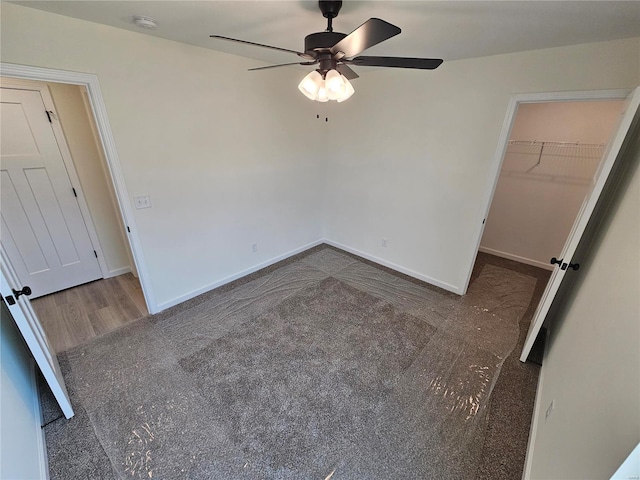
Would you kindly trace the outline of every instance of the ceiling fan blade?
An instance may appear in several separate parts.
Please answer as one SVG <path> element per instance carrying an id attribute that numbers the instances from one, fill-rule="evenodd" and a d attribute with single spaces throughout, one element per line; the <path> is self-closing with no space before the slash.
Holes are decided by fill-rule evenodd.
<path id="1" fill-rule="evenodd" d="M 282 64 L 272 65 L 260 67 L 256 67 L 248 69 L 248 71 L 253 71 L 262 70 L 281 67 L 287 66 L 298 65 L 313 65 L 319 63 L 316 61 L 312 61 L 308 62 L 297 62 Z"/>
<path id="2" fill-rule="evenodd" d="M 356 72 L 346 65 L 344 64 L 338 64 L 336 68 L 336 70 L 349 80 L 353 80 L 354 79 L 359 78 L 359 76 Z"/>
<path id="3" fill-rule="evenodd" d="M 435 69 L 443 63 L 442 59 L 415 58 L 405 57 L 391 57 L 369 56 L 361 56 L 352 59 L 350 63 L 354 65 L 386 67 L 401 68 L 424 69 Z"/>
<path id="4" fill-rule="evenodd" d="M 255 46 L 291 53 L 295 54 L 307 60 L 315 60 L 315 56 L 305 53 L 279 47 L 271 46 L 243 40 L 227 37 L 216 35 L 210 35 L 210 38 L 220 39 L 223 40 Z"/>
<path id="5" fill-rule="evenodd" d="M 352 57 L 371 47 L 400 33 L 401 29 L 383 20 L 376 18 L 371 18 L 333 46 L 330 51 L 334 56 L 342 51 L 341 57 Z"/>

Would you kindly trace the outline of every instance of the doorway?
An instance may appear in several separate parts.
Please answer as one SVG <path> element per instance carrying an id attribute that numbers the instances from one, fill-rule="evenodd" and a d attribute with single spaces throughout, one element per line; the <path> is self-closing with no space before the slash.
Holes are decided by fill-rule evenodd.
<path id="1" fill-rule="evenodd" d="M 89 95 L 85 86 L 4 78 L 0 79 L 2 91 L 2 245 L 17 274 L 20 284 L 30 286 L 34 308 L 57 353 L 148 313 L 120 216 L 117 203 L 91 110 Z"/>
<path id="2" fill-rule="evenodd" d="M 480 245 L 479 251 L 552 271 L 550 260 L 560 254 L 595 176 L 623 105 L 622 100 L 591 102 L 560 102 L 530 103 L 519 106 L 513 125 Z"/>
<path id="3" fill-rule="evenodd" d="M 76 85 L 84 87 L 87 95 L 87 102 L 92 118 L 95 122 L 96 133 L 105 158 L 105 164 L 106 174 L 109 179 L 109 186 L 113 188 L 117 207 L 118 215 L 126 229 L 126 239 L 133 259 L 132 266 L 137 271 L 146 306 L 150 314 L 157 313 L 158 309 L 150 282 L 140 239 L 138 233 L 129 194 L 125 184 L 117 150 L 109 122 L 106 108 L 97 76 L 93 74 L 15 64 L 0 62 L 0 74 L 3 78 L 29 80 L 59 84 Z"/>
<path id="4" fill-rule="evenodd" d="M 632 91 L 611 91 L 567 92 L 514 95 L 510 100 L 494 163 L 492 178 L 493 188 L 487 193 L 485 217 L 479 230 L 476 249 L 473 253 L 474 262 L 479 250 L 490 208 L 493 208 L 494 193 L 501 178 L 500 172 L 510 148 L 528 146 L 536 147 L 538 157 L 544 152 L 545 140 L 520 140 L 511 137 L 518 108 L 528 104 L 558 102 L 595 102 L 623 100 L 622 111 L 618 114 L 600 162 L 592 179 L 587 184 L 586 193 L 563 247 L 551 261 L 556 265 L 532 319 L 520 359 L 525 362 L 567 271 L 577 270 L 579 266 L 573 256 L 615 163 L 628 141 L 628 133 L 638 120 L 638 114 L 640 102 L 640 87 Z M 525 168 L 516 168 L 510 173 L 522 176 L 540 168 L 539 159 Z M 576 140 L 560 141 L 554 140 L 547 146 L 567 147 Z M 538 170 L 535 174 L 542 180 L 548 172 Z M 577 174 L 574 165 L 573 181 L 584 174 Z M 544 265 L 543 261 L 539 261 L 538 266 Z M 523 157 L 523 151 L 516 152 Z M 507 163 L 518 164 L 514 161 Z"/>

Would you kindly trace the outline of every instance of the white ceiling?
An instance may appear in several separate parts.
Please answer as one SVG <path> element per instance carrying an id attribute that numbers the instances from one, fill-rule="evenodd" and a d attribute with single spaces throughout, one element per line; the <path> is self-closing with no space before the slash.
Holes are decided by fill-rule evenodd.
<path id="1" fill-rule="evenodd" d="M 372 16 L 381 18 L 400 27 L 402 34 L 366 51 L 367 55 L 430 57 L 452 60 L 543 48 L 640 36 L 640 1 L 345 1 L 339 16 L 334 22 L 334 30 L 348 33 Z M 278 1 L 18 1 L 14 3 L 90 21 L 273 63 L 295 62 L 299 58 L 288 54 L 211 39 L 208 34 L 217 34 L 302 51 L 306 34 L 325 30 L 326 24 L 315 1 L 298 0 Z M 132 21 L 132 15 L 152 16 L 158 24 L 158 29 L 153 31 L 137 28 Z"/>

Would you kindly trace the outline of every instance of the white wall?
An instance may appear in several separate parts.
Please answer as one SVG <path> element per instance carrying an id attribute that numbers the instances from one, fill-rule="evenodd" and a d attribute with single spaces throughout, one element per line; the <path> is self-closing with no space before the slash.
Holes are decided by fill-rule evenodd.
<path id="1" fill-rule="evenodd" d="M 321 177 L 326 150 L 317 146 L 326 134 L 326 127 L 316 119 L 315 106 L 295 90 L 303 71 L 284 69 L 249 73 L 245 70 L 256 65 L 255 61 L 3 2 L 2 6 L 1 61 L 97 74 L 100 83 L 129 195 L 150 195 L 153 207 L 134 212 L 154 295 L 161 308 L 239 272 L 321 239 Z M 258 253 L 250 252 L 253 242 L 259 242 Z"/>
<path id="2" fill-rule="evenodd" d="M 48 83 L 49 88 L 81 184 L 101 246 L 110 275 L 121 274 L 131 270 L 131 263 L 129 248 L 122 225 L 122 220 L 118 211 L 112 184 L 107 172 L 101 149 L 96 142 L 94 122 L 88 114 L 83 97 L 86 93 L 83 87 L 56 83 Z"/>
<path id="3" fill-rule="evenodd" d="M 98 75 L 130 195 L 150 194 L 153 208 L 134 212 L 157 303 L 164 307 L 223 279 L 322 238 L 406 270 L 426 280 L 461 293 L 472 262 L 484 214 L 484 200 L 493 183 L 489 173 L 510 93 L 631 87 L 639 83 L 640 38 L 449 62 L 433 72 L 393 70 L 368 71 L 355 83 L 356 95 L 346 103 L 327 106 L 328 124 L 315 119 L 318 107 L 296 91 L 300 70 L 279 69 L 247 74 L 254 61 L 5 3 L 2 7 L 2 61 L 93 73 Z M 259 242 L 259 254 L 251 254 L 251 243 Z M 329 149 L 323 141 L 329 134 L 334 141 Z M 389 238 L 388 249 L 380 246 L 381 237 Z"/>
<path id="4" fill-rule="evenodd" d="M 610 139 L 610 133 L 620 114 L 624 101 L 581 101 L 579 102 L 556 102 L 521 104 L 518 109 L 517 115 L 511 131 L 511 140 L 534 140 L 541 141 L 591 143 L 606 144 Z"/>
<path id="5" fill-rule="evenodd" d="M 581 266 L 576 282 L 550 332 L 550 341 L 541 372 L 532 433 L 534 440 L 529 452 L 529 474 L 526 479 L 609 479 L 640 440 L 640 153 L 639 128 L 635 129 L 635 148 L 628 158 L 629 170 L 623 176 L 625 180 L 587 255 L 580 259 Z M 550 417 L 545 421 L 545 412 L 553 399 L 555 407 Z"/>
<path id="6" fill-rule="evenodd" d="M 348 103 L 328 106 L 329 124 L 315 119 L 316 106 L 295 91 L 300 75 L 289 69 L 247 74 L 254 61 L 96 24 L 59 16 L 3 2 L 1 25 L 1 58 L 6 62 L 92 73 L 98 75 L 130 196 L 149 194 L 154 208 L 134 211 L 155 297 L 164 306 L 236 273 L 325 237 L 360 252 L 401 266 L 454 291 L 461 291 L 473 256 L 484 213 L 483 200 L 491 187 L 490 169 L 510 94 L 516 93 L 567 90 L 630 88 L 640 83 L 640 39 L 624 40 L 449 62 L 434 72 L 386 70 L 366 73 L 355 83 L 356 93 Z M 585 312 L 597 318 L 622 318 L 616 326 L 627 332 L 626 303 L 615 310 Z M 603 385 L 612 377 L 621 385 L 627 378 L 627 370 L 599 371 Z M 612 257 L 626 264 L 618 269 L 625 276 L 637 273 L 617 251 Z M 637 229 L 634 244 L 617 238 L 615 248 L 637 248 Z M 624 360 L 612 355 L 612 362 L 639 364 L 631 351 Z M 603 321 L 595 323 L 599 334 L 617 332 Z M 575 364 L 575 355 L 558 362 L 560 371 Z M 628 393 L 611 397 L 627 405 Z M 251 243 L 259 241 L 259 253 L 251 254 Z M 387 250 L 380 246 L 381 237 L 390 239 Z M 327 135 L 335 142 L 325 149 Z M 593 266 L 606 271 L 610 265 Z M 585 457 L 599 461 L 598 454 Z"/>
<path id="7" fill-rule="evenodd" d="M 538 154 L 541 147 L 512 145 L 505 156 L 482 238 L 481 246 L 483 251 L 552 270 L 549 259 L 554 256 L 560 258 L 563 247 L 597 169 L 604 149 L 546 146 L 541 158 Z M 564 102 L 525 104 L 519 106 L 511 133 L 511 141 L 566 142 L 588 144 L 606 144 L 621 112 L 623 101 L 602 102 Z M 534 167 L 539 158 L 541 165 Z"/>
<path id="8" fill-rule="evenodd" d="M 44 455 L 44 444 L 36 384 L 31 364 L 32 360 L 24 342 L 4 303 L 1 301 L 0 310 L 0 466 L 0 478 L 16 480 L 24 479 L 28 480 L 48 478 L 46 462 Z"/>
<path id="9" fill-rule="evenodd" d="M 449 62 L 432 72 L 385 70 L 363 74 L 354 84 L 356 92 L 345 109 L 334 115 L 329 125 L 334 138 L 345 139 L 330 158 L 326 196 L 327 238 L 378 259 L 404 267 L 439 285 L 461 293 L 473 260 L 486 206 L 485 200 L 493 183 L 490 173 L 510 94 L 552 91 L 631 88 L 640 83 L 638 59 L 640 38 L 590 44 Z M 388 238 L 388 248 L 381 247 L 382 237 Z"/>

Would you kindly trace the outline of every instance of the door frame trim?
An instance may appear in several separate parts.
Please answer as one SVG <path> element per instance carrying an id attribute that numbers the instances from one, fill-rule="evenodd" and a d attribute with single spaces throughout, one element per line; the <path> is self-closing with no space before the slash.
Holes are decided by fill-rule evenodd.
<path id="1" fill-rule="evenodd" d="M 58 121 L 51 122 L 51 127 L 70 181 L 77 194 L 78 205 L 92 245 L 98 255 L 97 260 L 103 279 L 112 276 L 106 263 L 104 255 L 94 222 L 86 200 L 73 158 L 64 134 L 59 118 Z M 28 80 L 5 77 L 0 79 L 0 86 L 4 88 L 21 90 L 36 91 L 40 93 L 45 109 L 53 111 L 58 116 L 51 93 L 47 84 L 45 83 Z"/>
<path id="2" fill-rule="evenodd" d="M 131 229 L 127 233 L 127 237 L 147 307 L 150 314 L 157 313 L 158 309 L 152 288 L 140 238 L 138 232 L 129 195 L 124 178 L 115 142 L 108 118 L 106 109 L 97 75 L 93 74 L 15 64 L 0 62 L 0 76 L 20 79 L 80 85 L 86 88 L 99 137 L 105 156 L 109 175 L 114 187 L 119 212 L 125 227 Z"/>
<path id="3" fill-rule="evenodd" d="M 611 90 L 573 91 L 559 92 L 547 92 L 516 94 L 510 96 L 501 132 L 499 137 L 488 180 L 489 184 L 482 203 L 484 207 L 482 211 L 483 216 L 479 218 L 474 249 L 467 254 L 468 262 L 468 267 L 462 291 L 463 296 L 467 291 L 473 269 L 479 249 L 486 222 L 500 175 L 510 136 L 519 105 L 529 103 L 546 103 L 580 101 L 601 101 L 624 100 L 634 89 L 613 89 Z"/>

